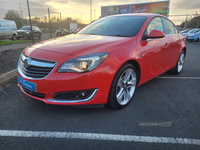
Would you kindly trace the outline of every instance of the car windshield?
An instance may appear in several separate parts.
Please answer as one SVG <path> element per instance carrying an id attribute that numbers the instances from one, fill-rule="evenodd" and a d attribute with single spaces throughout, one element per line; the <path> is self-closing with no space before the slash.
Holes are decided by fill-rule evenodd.
<path id="1" fill-rule="evenodd" d="M 144 23 L 147 18 L 148 17 L 136 16 L 111 16 L 113 17 L 109 17 L 103 18 L 89 25 L 77 33 L 78 34 L 87 34 L 96 35 L 115 36 L 130 37 L 135 36 L 137 35 Z"/>
<path id="2" fill-rule="evenodd" d="M 193 33 L 195 34 L 200 33 L 200 30 L 197 30 Z"/>
<path id="3" fill-rule="evenodd" d="M 181 33 L 185 33 L 190 32 L 188 30 L 185 30 L 181 31 Z"/>
<path id="4" fill-rule="evenodd" d="M 59 28 L 58 30 L 60 33 L 61 29 L 61 28 Z M 63 31 L 67 29 L 62 28 L 62 32 Z"/>
<path id="5" fill-rule="evenodd" d="M 193 33 L 197 30 L 195 29 L 188 32 L 189 33 Z"/>
<path id="6" fill-rule="evenodd" d="M 23 27 L 19 30 L 30 30 L 30 27 Z"/>

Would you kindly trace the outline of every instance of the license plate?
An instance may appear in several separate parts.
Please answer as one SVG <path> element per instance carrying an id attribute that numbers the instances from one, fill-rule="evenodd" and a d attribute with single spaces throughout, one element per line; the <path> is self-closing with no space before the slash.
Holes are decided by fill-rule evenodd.
<path id="1" fill-rule="evenodd" d="M 37 92 L 36 87 L 36 83 L 31 82 L 23 79 L 19 76 L 17 76 L 18 82 L 18 83 L 22 84 L 20 85 L 31 91 Z"/>

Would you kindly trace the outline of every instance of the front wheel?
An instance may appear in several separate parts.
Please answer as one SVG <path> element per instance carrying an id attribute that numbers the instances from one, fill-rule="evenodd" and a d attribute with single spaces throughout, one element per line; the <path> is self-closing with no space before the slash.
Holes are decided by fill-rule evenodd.
<path id="1" fill-rule="evenodd" d="M 180 55 L 177 63 L 175 67 L 169 71 L 169 73 L 177 75 L 180 74 L 183 68 L 185 60 L 185 53 L 183 50 Z"/>
<path id="2" fill-rule="evenodd" d="M 17 36 L 14 34 L 12 37 L 13 42 L 14 41 L 17 40 Z"/>
<path id="3" fill-rule="evenodd" d="M 137 76 L 137 72 L 134 66 L 130 64 L 126 64 L 122 66 L 117 73 L 114 78 L 111 86 L 108 99 L 108 103 L 107 104 L 111 107 L 119 109 L 126 107 L 130 102 L 132 99 L 135 92 L 135 90 L 137 86 L 137 81 L 138 77 Z"/>
<path id="4" fill-rule="evenodd" d="M 38 39 L 41 39 L 41 33 L 38 37 Z"/>

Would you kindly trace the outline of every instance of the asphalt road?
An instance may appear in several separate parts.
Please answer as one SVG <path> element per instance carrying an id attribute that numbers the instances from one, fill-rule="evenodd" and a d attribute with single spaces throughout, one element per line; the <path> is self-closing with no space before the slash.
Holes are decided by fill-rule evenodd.
<path id="1" fill-rule="evenodd" d="M 141 149 L 175 149 L 173 150 L 182 149 L 200 149 L 200 74 L 200 45 L 197 44 L 187 43 L 187 52 L 185 65 L 181 74 L 176 76 L 166 73 L 144 84 L 137 89 L 133 101 L 124 109 L 118 111 L 108 107 L 95 109 L 96 108 L 87 109 L 53 105 L 49 105 L 31 98 L 22 93 L 17 86 L 17 80 L 14 81 L 0 92 L 0 149 L 67 149 Z M 196 139 L 199 145 L 192 142 L 186 144 L 186 142 L 180 143 L 172 143 L 152 142 L 161 137 Z M 66 133 L 81 133 L 81 135 L 87 135 L 90 133 L 96 133 L 96 139 L 85 138 L 78 135 L 70 137 L 62 137 L 60 133 L 59 136 L 55 137 L 55 132 Z M 109 135 L 117 135 L 123 136 L 128 135 L 137 137 L 141 135 L 139 142 L 135 141 L 122 140 L 109 138 Z M 14 133 L 8 136 L 1 136 L 2 131 L 10 130 L 24 131 L 34 131 L 33 133 L 21 133 L 23 135 L 13 136 Z M 97 135 L 102 134 L 108 137 L 101 141 Z M 41 133 L 36 135 L 35 131 L 38 131 L 45 132 L 46 136 L 42 137 Z M 149 141 L 145 141 L 143 137 L 149 137 Z M 162 122 L 168 122 L 164 126 Z M 46 132 L 51 132 L 48 136 Z M 163 125 L 158 125 L 160 123 Z"/>

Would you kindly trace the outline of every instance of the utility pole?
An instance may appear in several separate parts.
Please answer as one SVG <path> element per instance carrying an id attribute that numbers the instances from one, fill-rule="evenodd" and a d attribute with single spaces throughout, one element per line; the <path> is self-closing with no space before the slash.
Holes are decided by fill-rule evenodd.
<path id="1" fill-rule="evenodd" d="M 31 16 L 30 11 L 29 4 L 28 0 L 27 0 L 27 4 L 29 17 L 30 24 L 31 32 L 31 36 L 32 42 L 34 45 L 33 33 L 32 29 Z"/>
<path id="2" fill-rule="evenodd" d="M 185 27 L 183 28 L 187 28 L 187 21 L 188 15 L 186 16 Z"/>
<path id="3" fill-rule="evenodd" d="M 168 7 L 167 14 L 167 18 L 169 17 L 169 13 L 170 7 L 169 9 L 170 5 L 170 0 L 168 0 Z"/>
<path id="4" fill-rule="evenodd" d="M 200 17 L 199 15 L 199 20 L 197 26 L 197 28 L 199 28 L 200 22 Z"/>
<path id="5" fill-rule="evenodd" d="M 92 23 L 92 0 L 90 0 L 90 19 Z"/>
<path id="6" fill-rule="evenodd" d="M 20 7 L 21 16 L 22 20 L 22 26 L 24 26 L 23 17 L 23 11 L 21 9 L 21 3 L 19 3 Z"/>
<path id="7" fill-rule="evenodd" d="M 62 34 L 62 23 L 61 12 L 60 13 L 60 18 L 61 30 L 61 36 Z"/>
<path id="8" fill-rule="evenodd" d="M 50 17 L 50 11 L 48 6 L 48 10 L 49 22 L 50 34 L 51 39 L 52 37 L 51 24 Z"/>

